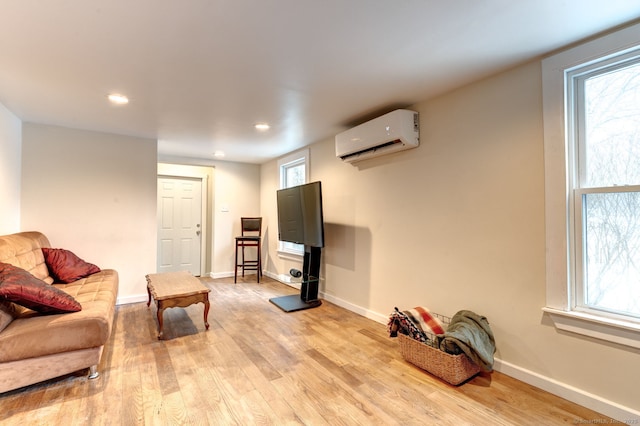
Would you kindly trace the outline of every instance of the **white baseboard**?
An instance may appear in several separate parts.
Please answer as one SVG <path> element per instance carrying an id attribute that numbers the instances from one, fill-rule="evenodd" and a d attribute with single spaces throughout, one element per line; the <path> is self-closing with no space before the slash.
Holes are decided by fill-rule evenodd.
<path id="1" fill-rule="evenodd" d="M 136 303 L 144 302 L 148 302 L 148 295 L 146 292 L 145 294 L 122 297 L 117 298 L 116 305 L 122 305 Z"/>
<path id="2" fill-rule="evenodd" d="M 383 315 L 379 313 L 366 309 L 331 295 L 323 293 L 320 293 L 321 298 L 353 312 L 372 320 L 382 324 L 386 325 L 388 321 L 388 315 Z"/>
<path id="3" fill-rule="evenodd" d="M 517 366 L 508 362 L 499 359 L 495 359 L 494 368 L 497 371 L 558 396 L 622 422 L 629 424 L 633 422 L 637 423 L 640 418 L 640 411 L 624 406 L 564 383 Z"/>
<path id="4" fill-rule="evenodd" d="M 229 272 L 223 272 L 217 273 L 211 272 L 208 274 L 211 278 L 215 279 L 218 278 L 222 278 L 233 277 L 234 275 L 233 271 Z"/>
<path id="5" fill-rule="evenodd" d="M 205 274 L 214 279 L 223 278 L 234 277 L 234 272 L 232 271 L 228 271 L 226 272 L 211 272 L 207 274 Z M 245 275 L 255 275 L 255 273 L 248 274 L 248 273 Z M 265 272 L 262 273 L 265 275 L 270 276 Z"/>

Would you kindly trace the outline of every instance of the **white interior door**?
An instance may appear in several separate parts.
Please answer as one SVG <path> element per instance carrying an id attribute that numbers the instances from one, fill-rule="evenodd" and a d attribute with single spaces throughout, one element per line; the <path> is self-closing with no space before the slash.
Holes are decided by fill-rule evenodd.
<path id="1" fill-rule="evenodd" d="M 171 272 L 187 270 L 196 276 L 201 275 L 202 204 L 202 183 L 201 179 L 158 177 L 158 272 Z"/>

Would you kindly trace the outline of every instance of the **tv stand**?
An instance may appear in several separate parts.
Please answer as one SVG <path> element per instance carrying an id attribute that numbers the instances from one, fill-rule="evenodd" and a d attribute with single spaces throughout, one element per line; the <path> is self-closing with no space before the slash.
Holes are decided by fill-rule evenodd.
<path id="1" fill-rule="evenodd" d="M 284 296 L 270 299 L 268 300 L 286 312 L 291 312 L 318 307 L 323 303 L 318 298 L 318 291 L 320 267 L 321 251 L 320 247 L 305 246 L 305 250 L 303 264 L 302 282 L 300 295 L 294 295 Z"/>

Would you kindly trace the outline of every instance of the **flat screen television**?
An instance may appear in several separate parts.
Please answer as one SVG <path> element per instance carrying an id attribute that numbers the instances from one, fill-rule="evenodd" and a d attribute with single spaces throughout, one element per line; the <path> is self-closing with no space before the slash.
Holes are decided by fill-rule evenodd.
<path id="1" fill-rule="evenodd" d="M 279 240 L 314 247 L 324 247 L 324 230 L 321 182 L 313 182 L 308 184 L 277 190 L 278 234 Z"/>

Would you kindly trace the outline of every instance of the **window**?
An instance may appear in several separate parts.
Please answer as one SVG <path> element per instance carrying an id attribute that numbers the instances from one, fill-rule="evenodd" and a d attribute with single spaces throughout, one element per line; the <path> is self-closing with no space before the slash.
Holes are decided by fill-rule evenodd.
<path id="1" fill-rule="evenodd" d="M 568 100 L 572 107 L 569 111 L 571 125 L 569 142 L 574 146 L 574 154 L 569 163 L 574 208 L 571 217 L 574 236 L 570 241 L 572 254 L 576 252 L 574 266 L 575 306 L 579 309 L 589 311 L 593 310 L 640 318 L 640 68 L 640 54 L 635 52 L 630 58 L 620 58 L 615 62 L 604 61 L 568 72 Z"/>
<path id="2" fill-rule="evenodd" d="M 280 178 L 280 188 L 282 189 L 304 184 L 308 182 L 308 166 L 309 150 L 305 149 L 289 155 L 282 159 L 278 162 Z M 302 256 L 304 255 L 304 246 L 299 244 L 279 241 L 279 252 L 284 253 Z"/>
<path id="3" fill-rule="evenodd" d="M 545 177 L 547 260 L 547 311 L 559 328 L 640 348 L 640 39 L 637 25 L 558 54 L 543 61 L 544 128 L 545 132 Z"/>

